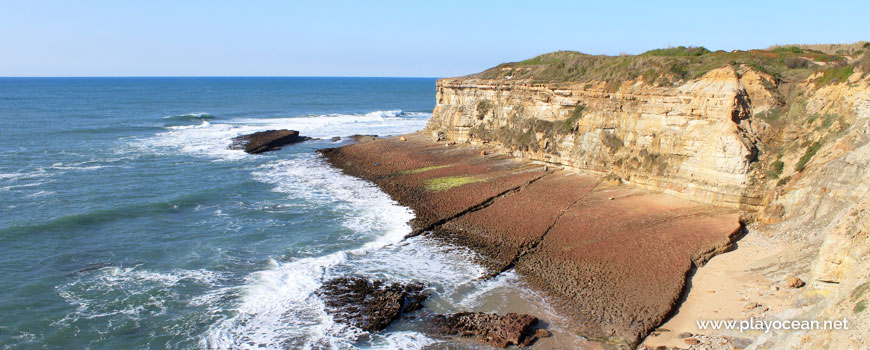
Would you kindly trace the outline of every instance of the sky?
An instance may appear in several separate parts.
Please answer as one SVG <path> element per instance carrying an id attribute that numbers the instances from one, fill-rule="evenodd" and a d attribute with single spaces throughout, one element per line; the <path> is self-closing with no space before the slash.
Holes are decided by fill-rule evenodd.
<path id="1" fill-rule="evenodd" d="M 0 76 L 357 76 L 450 77 L 478 72 L 501 63 L 516 61 L 557 50 L 574 50 L 592 54 L 640 53 L 647 50 L 671 46 L 704 46 L 712 50 L 764 48 L 776 44 L 803 43 L 840 43 L 870 40 L 870 0 L 846 1 L 615 1 L 420 1 L 283 1 L 261 0 L 237 1 L 129 0 L 93 1 L 0 0 Z"/>

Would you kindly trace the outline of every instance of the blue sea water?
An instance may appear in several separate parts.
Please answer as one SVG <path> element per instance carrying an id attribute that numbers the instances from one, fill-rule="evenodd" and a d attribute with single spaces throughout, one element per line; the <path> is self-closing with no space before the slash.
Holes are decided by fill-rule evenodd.
<path id="1" fill-rule="evenodd" d="M 516 295 L 543 309 L 548 306 L 511 273 L 491 281 L 478 280 L 484 270 L 472 262 L 472 252 L 419 237 L 402 242 L 413 214 L 368 182 L 347 176 L 325 163 L 314 150 L 345 145 L 328 138 L 356 134 L 394 135 L 423 129 L 434 107 L 435 79 L 387 78 L 0 78 L 0 347 L 8 349 L 412 349 L 444 341 L 425 337 L 412 322 L 399 323 L 372 335 L 332 321 L 314 292 L 328 277 L 360 275 L 399 281 L 427 281 L 433 296 L 426 304 L 432 310 L 516 311 L 508 300 Z M 299 130 L 304 135 L 319 138 L 260 156 L 227 149 L 232 137 L 257 131 L 284 128 Z"/>

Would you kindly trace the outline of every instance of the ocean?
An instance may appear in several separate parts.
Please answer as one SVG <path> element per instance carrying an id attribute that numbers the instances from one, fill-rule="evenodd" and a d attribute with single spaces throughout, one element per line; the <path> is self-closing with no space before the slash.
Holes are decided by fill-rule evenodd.
<path id="1" fill-rule="evenodd" d="M 349 143 L 329 139 L 356 134 L 398 135 L 423 129 L 435 103 L 435 79 L 421 78 L 0 78 L 0 349 L 412 349 L 441 344 L 465 348 L 488 348 L 473 342 L 456 342 L 428 337 L 414 321 L 400 320 L 385 331 L 370 334 L 332 321 L 315 292 L 322 282 L 336 276 L 359 276 L 405 282 L 424 281 L 432 294 L 425 307 L 432 311 L 535 311 L 558 330 L 557 311 L 511 272 L 484 281 L 484 269 L 473 262 L 473 252 L 420 236 L 403 241 L 414 214 L 368 182 L 345 175 L 323 161 L 315 150 Z M 232 137 L 257 131 L 287 128 L 316 139 L 257 156 L 227 149 Z"/>

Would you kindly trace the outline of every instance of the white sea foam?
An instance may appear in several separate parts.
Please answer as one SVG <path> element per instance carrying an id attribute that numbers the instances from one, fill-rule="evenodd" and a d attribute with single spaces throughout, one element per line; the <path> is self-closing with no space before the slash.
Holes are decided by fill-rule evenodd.
<path id="1" fill-rule="evenodd" d="M 323 347 L 336 349 L 351 348 L 351 341 L 362 332 L 354 328 L 335 324 L 325 311 L 323 303 L 314 293 L 321 285 L 323 280 L 335 275 L 333 270 L 342 265 L 357 263 L 373 252 L 399 242 L 410 230 L 408 222 L 413 216 L 410 210 L 401 206 L 368 182 L 345 175 L 310 155 L 305 159 L 276 161 L 263 166 L 254 173 L 255 179 L 274 186 L 275 191 L 302 197 L 310 201 L 323 203 L 328 201 L 346 213 L 344 225 L 361 235 L 365 242 L 357 249 L 336 252 L 323 256 L 299 259 L 286 262 L 271 261 L 272 268 L 256 273 L 249 277 L 235 315 L 214 326 L 202 341 L 204 347 L 219 349 L 267 349 L 288 347 L 306 349 Z"/>
<path id="2" fill-rule="evenodd" d="M 38 168 L 32 171 L 19 172 L 9 173 L 0 173 L 0 181 L 8 181 L 10 182 L 15 181 L 32 179 L 46 177 L 55 175 L 48 172 L 43 168 Z"/>
<path id="3" fill-rule="evenodd" d="M 14 185 L 4 186 L 0 187 L 0 191 L 8 191 L 16 189 L 35 187 L 45 184 L 45 182 L 34 182 L 30 183 L 22 184 L 18 185 Z"/>
<path id="4" fill-rule="evenodd" d="M 45 191 L 41 190 L 27 195 L 26 197 L 29 198 L 35 198 L 49 196 L 54 194 L 57 192 L 51 191 Z"/>
<path id="5" fill-rule="evenodd" d="M 403 282 L 426 281 L 435 294 L 431 302 L 435 310 L 465 310 L 466 305 L 480 305 L 472 300 L 482 299 L 487 292 L 514 280 L 507 277 L 488 284 L 479 280 L 485 270 L 472 262 L 473 252 L 467 249 L 445 245 L 424 237 L 401 240 L 411 229 L 408 223 L 413 217 L 413 212 L 397 203 L 371 183 L 345 175 L 312 153 L 290 154 L 283 159 L 263 158 L 269 162 L 253 168 L 252 176 L 255 180 L 272 186 L 272 190 L 316 207 L 328 207 L 343 215 L 340 223 L 352 234 L 347 239 L 359 242 L 356 248 L 286 261 L 270 260 L 268 268 L 248 275 L 243 286 L 213 290 L 191 300 L 191 305 L 204 305 L 219 300 L 227 293 L 238 293 L 239 297 L 230 316 L 212 325 L 199 342 L 204 349 L 354 349 L 354 341 L 364 332 L 353 327 L 336 323 L 325 311 L 324 303 L 315 293 L 325 280 L 338 276 L 357 275 Z M 355 134 L 395 134 L 413 131 L 423 127 L 429 114 L 410 116 L 400 111 L 378 111 L 363 115 L 335 115 L 299 118 L 241 119 L 223 122 L 170 127 L 165 132 L 140 142 L 139 146 L 154 152 L 178 152 L 220 160 L 242 159 L 250 156 L 238 151 L 226 150 L 231 138 L 237 135 L 265 130 L 286 128 L 300 131 L 303 135 L 322 138 Z M 436 341 L 419 332 L 401 331 L 372 334 L 368 341 L 372 349 L 419 349 Z"/>
<path id="6" fill-rule="evenodd" d="M 130 267 L 107 267 L 92 271 L 82 273 L 67 283 L 56 287 L 58 293 L 67 303 L 76 307 L 75 311 L 56 322 L 60 324 L 74 322 L 79 319 L 91 319 L 117 315 L 122 315 L 135 319 L 163 314 L 166 310 L 167 298 L 180 298 L 172 289 L 181 283 L 212 287 L 219 285 L 222 275 L 213 271 L 176 269 L 166 272 L 157 272 L 144 269 L 139 265 Z"/>
<path id="7" fill-rule="evenodd" d="M 418 332 L 413 332 L 403 331 L 401 332 L 393 332 L 380 339 L 375 339 L 372 349 L 394 350 L 398 349 L 405 350 L 409 350 L 422 349 L 432 344 L 436 343 L 436 341 Z"/>
<path id="8" fill-rule="evenodd" d="M 271 268 L 250 275 L 242 289 L 241 300 L 234 315 L 213 326 L 200 342 L 203 347 L 214 349 L 276 349 L 289 347 L 303 349 L 352 349 L 354 340 L 364 332 L 355 328 L 335 323 L 325 311 L 323 302 L 315 293 L 325 280 L 339 276 L 357 275 L 403 282 L 425 281 L 434 294 L 429 303 L 432 310 L 439 312 L 475 310 L 492 311 L 482 302 L 496 293 L 517 293 L 519 278 L 510 272 L 490 280 L 480 280 L 486 270 L 473 262 L 474 252 L 468 249 L 447 245 L 422 236 L 401 240 L 410 230 L 408 222 L 413 216 L 410 210 L 398 204 L 369 182 L 345 175 L 313 154 L 304 154 L 292 159 L 276 160 L 260 166 L 253 172 L 254 179 L 272 186 L 273 191 L 345 212 L 342 224 L 357 235 L 354 239 L 360 241 L 359 248 L 336 252 L 322 256 L 297 259 L 286 262 L 271 261 Z M 403 331 L 374 334 L 368 339 L 372 349 L 410 349 L 421 348 L 436 341 L 419 332 Z M 543 299 L 523 295 L 525 299 L 530 298 L 545 303 Z"/>
<path id="9" fill-rule="evenodd" d="M 174 115 L 164 116 L 163 119 L 169 119 L 190 118 L 212 118 L 212 115 L 206 112 L 194 112 L 196 113 L 191 113 L 179 115 Z"/>
<path id="10" fill-rule="evenodd" d="M 337 114 L 302 117 L 274 118 L 245 118 L 211 123 L 205 120 L 198 124 L 166 127 L 166 131 L 149 138 L 136 140 L 129 145 L 132 150 L 140 152 L 164 154 L 174 154 L 178 152 L 190 155 L 206 157 L 221 160 L 237 160 L 250 157 L 242 151 L 227 149 L 233 137 L 254 132 L 275 129 L 287 129 L 298 130 L 302 135 L 317 138 L 327 138 L 357 134 L 392 135 L 416 131 L 423 128 L 430 114 L 421 114 L 415 113 L 410 117 L 400 111 L 377 111 L 364 114 Z"/>

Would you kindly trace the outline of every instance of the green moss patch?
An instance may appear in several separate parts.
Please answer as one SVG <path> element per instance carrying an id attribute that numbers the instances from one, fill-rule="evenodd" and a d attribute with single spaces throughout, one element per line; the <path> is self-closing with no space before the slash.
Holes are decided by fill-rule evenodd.
<path id="1" fill-rule="evenodd" d="M 416 174 L 447 167 L 452 165 L 448 164 L 446 165 L 442 165 L 425 167 L 393 173 L 391 176 L 405 175 Z"/>
<path id="2" fill-rule="evenodd" d="M 867 301 L 865 300 L 863 300 L 856 304 L 853 310 L 853 312 L 857 314 L 866 310 L 867 305 Z"/>
<path id="3" fill-rule="evenodd" d="M 447 177 L 443 177 L 426 180 L 423 185 L 427 191 L 442 191 L 467 184 L 481 182 L 486 180 L 473 176 L 449 176 Z"/>

